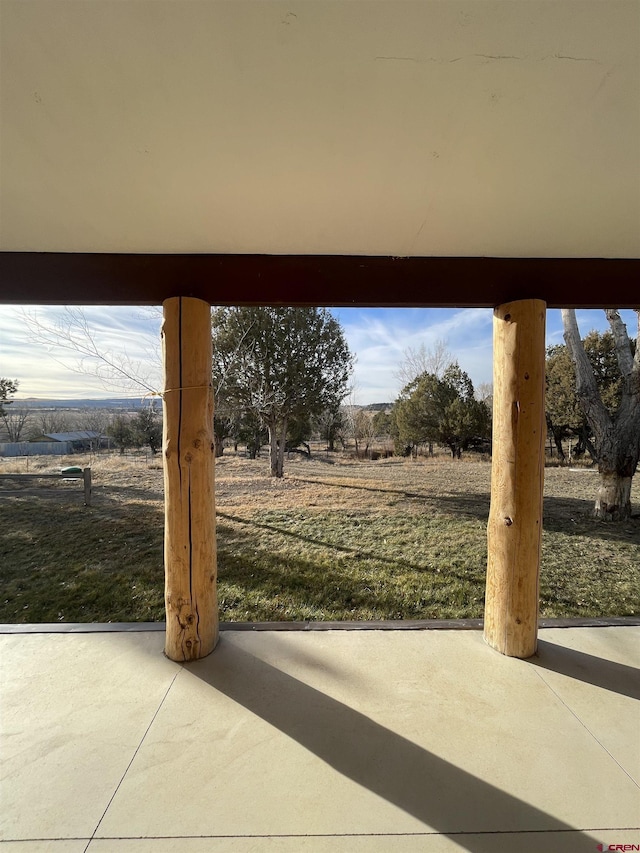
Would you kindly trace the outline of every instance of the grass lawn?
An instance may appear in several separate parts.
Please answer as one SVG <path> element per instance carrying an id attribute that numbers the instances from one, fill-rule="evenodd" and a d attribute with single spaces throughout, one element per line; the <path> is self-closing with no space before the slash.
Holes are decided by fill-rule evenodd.
<path id="1" fill-rule="evenodd" d="M 287 463 L 283 481 L 268 478 L 266 459 L 253 461 L 229 455 L 217 464 L 219 604 L 223 621 L 468 618 L 482 616 L 486 560 L 486 525 L 489 509 L 490 463 L 476 459 L 360 462 L 322 457 L 309 461 L 296 458 Z M 93 506 L 82 506 L 82 489 L 73 484 L 42 488 L 5 481 L 0 492 L 0 622 L 70 622 L 155 621 L 164 619 L 162 548 L 162 473 L 159 463 L 121 461 L 117 456 L 92 460 L 94 487 Z M 597 481 L 594 470 L 550 468 L 546 473 L 540 613 L 546 616 L 619 616 L 640 614 L 640 519 L 621 524 L 604 524 L 590 518 Z M 25 470 L 25 460 L 3 460 L 2 471 Z M 44 459 L 29 466 L 52 470 L 66 462 Z M 640 506 L 640 483 L 634 482 L 634 510 Z"/>

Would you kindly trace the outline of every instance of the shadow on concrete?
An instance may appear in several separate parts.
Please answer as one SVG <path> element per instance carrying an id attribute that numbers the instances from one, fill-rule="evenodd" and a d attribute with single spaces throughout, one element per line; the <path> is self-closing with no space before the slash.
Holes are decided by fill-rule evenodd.
<path id="1" fill-rule="evenodd" d="M 640 672 L 637 668 L 598 657 L 544 640 L 539 640 L 537 654 L 527 660 L 537 667 L 562 674 L 574 679 L 623 695 L 640 700 Z"/>
<path id="2" fill-rule="evenodd" d="M 473 853 L 496 853 L 495 832 L 540 833 L 540 849 L 545 849 L 544 832 L 570 832 L 575 853 L 594 850 L 594 839 L 551 815 L 448 762 L 341 702 L 302 682 L 223 639 L 214 655 L 187 666 L 188 670 L 211 686 L 273 726 L 343 775 L 424 823 L 426 832 L 436 832 L 455 840 L 459 847 Z"/>

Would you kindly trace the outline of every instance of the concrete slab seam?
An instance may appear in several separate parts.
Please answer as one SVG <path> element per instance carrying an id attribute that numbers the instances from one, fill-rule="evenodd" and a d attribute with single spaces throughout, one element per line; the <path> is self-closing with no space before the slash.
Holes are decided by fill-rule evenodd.
<path id="1" fill-rule="evenodd" d="M 569 712 L 580 724 L 596 742 L 609 756 L 614 762 L 626 775 L 636 787 L 640 789 L 640 785 L 629 772 L 620 763 L 607 748 L 591 730 L 575 711 L 567 704 L 553 687 L 549 683 L 538 669 L 534 671 L 547 687 Z"/>
<path id="2" fill-rule="evenodd" d="M 103 813 L 94 830 L 85 850 L 86 853 L 108 811 L 131 767 L 147 736 L 168 696 L 178 675 L 180 674 L 181 668 L 174 675 L 157 708 L 131 758 L 108 803 Z"/>

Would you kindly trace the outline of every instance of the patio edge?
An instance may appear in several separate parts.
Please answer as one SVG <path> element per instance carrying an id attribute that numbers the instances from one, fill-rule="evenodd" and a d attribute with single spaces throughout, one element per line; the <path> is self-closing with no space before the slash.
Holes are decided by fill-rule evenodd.
<path id="1" fill-rule="evenodd" d="M 482 630 L 483 619 L 446 620 L 313 621 L 285 622 L 220 622 L 220 631 L 373 631 L 411 630 L 416 631 L 443 630 Z M 0 634 L 91 633 L 156 632 L 165 630 L 165 622 L 116 622 L 112 623 L 52 623 L 0 624 Z M 619 617 L 540 618 L 538 628 L 615 627 L 640 626 L 640 616 Z"/>

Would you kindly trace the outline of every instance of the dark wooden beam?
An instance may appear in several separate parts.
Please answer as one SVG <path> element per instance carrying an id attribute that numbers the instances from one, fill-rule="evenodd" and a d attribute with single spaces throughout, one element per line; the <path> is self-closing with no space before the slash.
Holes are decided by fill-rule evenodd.
<path id="1" fill-rule="evenodd" d="M 494 307 L 505 302 L 533 298 L 544 300 L 549 307 L 634 307 L 640 305 L 640 259 L 567 259 L 407 257 L 292 255 L 23 253 L 3 251 L 0 255 L 0 302 L 15 304 L 160 304 L 166 299 L 178 296 L 196 297 L 218 305 L 249 304 L 337 306 L 365 306 Z"/>

